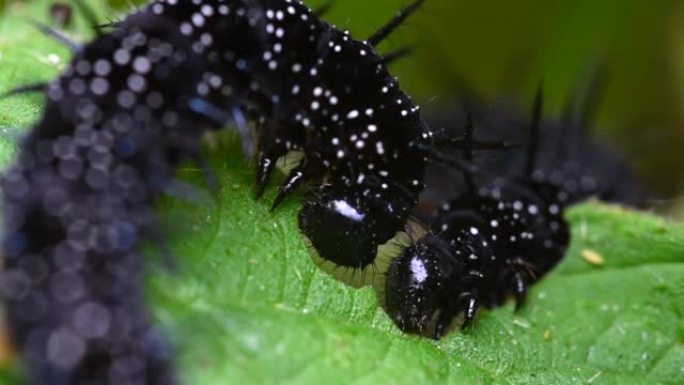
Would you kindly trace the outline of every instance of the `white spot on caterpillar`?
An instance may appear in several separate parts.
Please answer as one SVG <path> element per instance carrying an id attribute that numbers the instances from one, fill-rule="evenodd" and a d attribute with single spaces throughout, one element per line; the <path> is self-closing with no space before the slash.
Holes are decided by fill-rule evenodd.
<path id="1" fill-rule="evenodd" d="M 537 206 L 532 204 L 528 206 L 528 212 L 533 215 L 539 214 L 538 213 L 538 208 Z"/>
<path id="2" fill-rule="evenodd" d="M 117 49 L 114 54 L 113 58 L 114 60 L 117 64 L 122 66 L 128 64 L 130 60 L 130 52 L 124 49 Z"/>
<path id="3" fill-rule="evenodd" d="M 411 261 L 411 271 L 413 278 L 417 283 L 421 283 L 425 281 L 428 277 L 428 273 L 423 261 L 415 257 Z"/>
<path id="4" fill-rule="evenodd" d="M 202 6 L 201 11 L 203 15 L 209 17 L 213 15 L 214 14 L 214 10 L 211 5 L 206 4 Z"/>
<path id="5" fill-rule="evenodd" d="M 147 74 L 150 70 L 151 66 L 150 62 L 148 58 L 141 56 L 139 56 L 134 59 L 133 64 L 133 69 L 137 72 L 143 74 Z"/>
<path id="6" fill-rule="evenodd" d="M 180 30 L 182 34 L 187 36 L 191 35 L 193 31 L 193 27 L 188 23 L 187 22 L 183 22 L 180 26 Z"/>
<path id="7" fill-rule="evenodd" d="M 104 78 L 100 77 L 96 77 L 91 81 L 90 86 L 91 91 L 96 95 L 102 95 L 106 94 L 109 89 L 109 85 L 108 81 Z"/>
<path id="8" fill-rule="evenodd" d="M 196 13 L 192 15 L 192 23 L 197 27 L 203 27 L 205 23 L 205 19 L 204 18 L 201 14 Z"/>

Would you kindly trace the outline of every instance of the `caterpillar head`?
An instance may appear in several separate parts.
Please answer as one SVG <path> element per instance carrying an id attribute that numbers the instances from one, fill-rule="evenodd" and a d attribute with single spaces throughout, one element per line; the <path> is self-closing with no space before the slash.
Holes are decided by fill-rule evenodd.
<path id="1" fill-rule="evenodd" d="M 385 309 L 396 325 L 406 332 L 425 334 L 437 315 L 437 311 L 445 311 L 444 307 L 447 303 L 449 298 L 458 293 L 450 293 L 451 289 L 450 283 L 463 269 L 463 263 L 453 256 L 453 252 L 441 237 L 434 235 L 427 235 L 421 240 L 406 248 L 400 255 L 393 259 L 386 274 L 385 288 Z"/>
<path id="2" fill-rule="evenodd" d="M 312 199 L 307 200 L 299 215 L 299 227 L 307 239 L 315 255 L 314 259 L 321 268 L 352 286 L 359 286 L 370 283 L 364 280 L 367 273 L 373 275 L 384 271 L 377 264 L 379 254 L 391 254 L 391 252 L 382 252 L 384 248 L 399 243 L 409 243 L 398 239 L 407 237 L 403 231 L 410 205 L 400 199 L 380 199 L 372 187 L 352 186 L 325 186 L 316 192 Z M 393 247 L 395 256 L 400 249 Z"/>

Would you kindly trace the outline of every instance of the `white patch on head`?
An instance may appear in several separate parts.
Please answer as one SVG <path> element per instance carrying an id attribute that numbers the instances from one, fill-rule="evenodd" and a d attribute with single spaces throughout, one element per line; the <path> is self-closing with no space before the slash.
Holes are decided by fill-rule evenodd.
<path id="1" fill-rule="evenodd" d="M 416 257 L 411 260 L 411 269 L 412 275 L 414 279 L 417 283 L 421 283 L 425 281 L 428 277 L 428 273 L 423 261 Z"/>
<path id="2" fill-rule="evenodd" d="M 355 208 L 350 205 L 345 201 L 341 200 L 337 200 L 333 202 L 335 211 L 347 218 L 358 222 L 364 219 L 365 215 L 358 212 Z"/>

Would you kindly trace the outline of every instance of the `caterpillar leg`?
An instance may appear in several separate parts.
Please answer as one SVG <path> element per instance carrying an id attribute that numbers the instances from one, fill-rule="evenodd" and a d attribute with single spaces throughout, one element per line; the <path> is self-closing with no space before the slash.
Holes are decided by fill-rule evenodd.
<path id="1" fill-rule="evenodd" d="M 460 295 L 456 304 L 452 309 L 444 309 L 440 315 L 435 326 L 433 338 L 437 340 L 445 335 L 454 318 L 459 312 L 463 312 L 464 319 L 461 328 L 464 329 L 470 326 L 474 320 L 478 310 L 480 303 L 475 293 L 471 292 L 465 292 Z"/>
<path id="2" fill-rule="evenodd" d="M 305 173 L 306 166 L 298 166 L 290 172 L 281 186 L 280 186 L 278 194 L 275 199 L 272 205 L 271 210 L 272 211 L 279 206 L 286 197 L 300 185 L 304 181 L 307 176 Z"/>
<path id="3" fill-rule="evenodd" d="M 474 319 L 478 309 L 480 305 L 478 300 L 475 294 L 470 292 L 465 292 L 461 297 L 463 308 L 464 320 L 460 328 L 466 328 L 471 325 Z"/>
<path id="4" fill-rule="evenodd" d="M 511 281 L 508 283 L 512 285 L 512 287 L 516 303 L 515 308 L 516 312 L 520 310 L 524 305 L 529 287 L 532 283 L 538 279 L 538 273 L 535 266 L 519 257 L 515 257 L 510 263 L 511 275 Z"/>
<path id="5" fill-rule="evenodd" d="M 257 166 L 256 185 L 257 189 L 256 194 L 257 199 L 261 199 L 266 187 L 269 183 L 278 158 L 284 155 L 284 151 L 277 149 L 272 149 L 270 150 L 260 150 L 258 154 Z"/>
<path id="6" fill-rule="evenodd" d="M 521 271 L 515 271 L 513 275 L 514 290 L 515 302 L 516 300 L 515 308 L 516 313 L 521 309 L 525 302 L 527 296 L 529 285 L 525 272 Z"/>
<path id="7" fill-rule="evenodd" d="M 450 309 L 443 309 L 437 321 L 433 335 L 433 339 L 437 340 L 441 339 L 441 337 L 445 335 L 447 330 L 452 322 L 455 315 L 455 312 Z"/>

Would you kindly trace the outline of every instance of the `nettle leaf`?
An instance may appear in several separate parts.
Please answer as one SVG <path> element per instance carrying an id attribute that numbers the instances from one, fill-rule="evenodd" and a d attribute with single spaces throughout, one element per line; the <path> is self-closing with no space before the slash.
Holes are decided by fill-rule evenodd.
<path id="1" fill-rule="evenodd" d="M 268 207 L 275 191 L 271 188 L 264 203 L 253 199 L 253 167 L 245 162 L 234 134 L 225 134 L 212 139 L 206 149 L 220 181 L 218 191 L 197 203 L 164 197 L 158 207 L 176 264 L 169 270 L 154 247 L 149 247 L 149 300 L 158 320 L 174 343 L 185 383 L 207 384 L 244 383 L 340 384 L 417 383 L 490 384 L 684 384 L 684 249 L 684 227 L 644 213 L 633 212 L 593 202 L 571 209 L 567 216 L 573 225 L 573 244 L 561 265 L 532 289 L 527 305 L 517 314 L 511 304 L 492 311 L 483 311 L 471 329 L 454 332 L 438 342 L 400 333 L 380 308 L 371 288 L 353 289 L 315 268 L 300 237 L 296 219 L 302 196 L 292 198 L 271 214 Z M 14 15 L 0 20 L 0 92 L 31 81 L 55 77 L 69 55 Z M 0 162 L 7 166 L 17 142 L 16 127 L 26 127 L 39 115 L 42 97 L 34 95 L 0 101 Z M 191 164 L 179 171 L 183 178 L 203 188 L 201 172 Z M 18 14 L 35 14 L 40 5 L 12 4 Z M 12 367 L 4 367 L 0 383 L 15 383 Z"/>
<path id="2" fill-rule="evenodd" d="M 239 383 L 378 383 L 513 383 L 517 384 L 560 383 L 634 384 L 647 383 L 679 384 L 684 382 L 684 308 L 684 228 L 654 217 L 592 202 L 571 210 L 568 216 L 573 224 L 573 244 L 562 264 L 532 290 L 527 306 L 516 315 L 511 305 L 482 313 L 473 328 L 465 332 L 456 331 L 439 343 L 399 333 L 378 306 L 372 289 L 351 289 L 322 273 L 312 264 L 298 234 L 296 215 L 300 203 L 292 201 L 271 215 L 266 204 L 253 201 L 253 170 L 244 163 L 234 140 L 211 151 L 222 182 L 217 199 L 201 206 L 168 200 L 162 205 L 164 214 L 176 218 L 165 223 L 183 223 L 170 232 L 180 264 L 176 274 L 155 274 L 150 286 L 157 312 L 177 342 L 187 378 L 207 385 L 231 379 Z"/>

